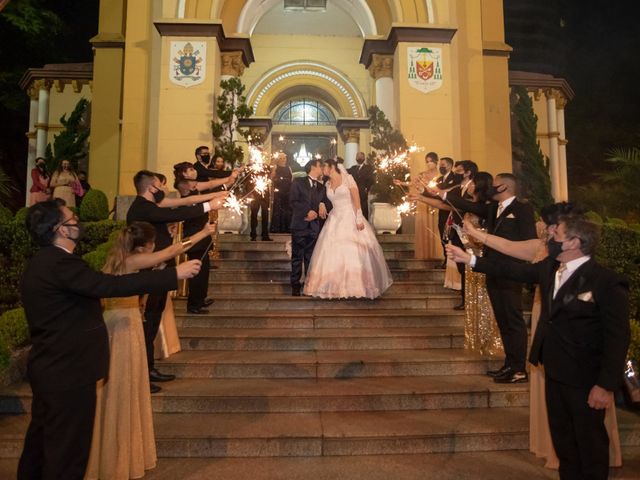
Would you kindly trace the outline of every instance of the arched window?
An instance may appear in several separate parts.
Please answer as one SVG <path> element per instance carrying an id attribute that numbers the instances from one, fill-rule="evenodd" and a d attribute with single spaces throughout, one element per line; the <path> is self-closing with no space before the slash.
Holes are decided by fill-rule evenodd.
<path id="1" fill-rule="evenodd" d="M 305 99 L 301 99 L 284 103 L 277 111 L 274 117 L 274 123 L 278 124 L 299 125 L 334 125 L 336 121 L 335 117 L 331 111 L 326 105 L 314 100 Z"/>

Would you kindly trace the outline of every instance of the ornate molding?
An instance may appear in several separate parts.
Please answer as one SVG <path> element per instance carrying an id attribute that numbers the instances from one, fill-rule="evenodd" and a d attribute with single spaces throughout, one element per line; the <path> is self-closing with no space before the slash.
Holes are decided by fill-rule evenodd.
<path id="1" fill-rule="evenodd" d="M 41 68 L 31 68 L 26 71 L 18 84 L 27 94 L 29 89 L 35 82 L 44 81 L 49 82 L 48 90 L 53 84 L 59 92 L 64 91 L 64 85 L 76 81 L 78 85 L 82 85 L 86 84 L 92 80 L 93 72 L 93 63 L 71 63 L 67 64 L 48 64 Z"/>
<path id="2" fill-rule="evenodd" d="M 345 143 L 360 143 L 360 128 L 345 128 L 341 130 L 341 135 Z"/>
<path id="3" fill-rule="evenodd" d="M 254 55 L 249 37 L 226 37 L 222 23 L 185 21 L 177 22 L 155 21 L 154 25 L 161 36 L 186 37 L 215 37 L 221 52 L 231 52 L 240 51 L 244 65 L 247 67 L 254 61 Z"/>
<path id="4" fill-rule="evenodd" d="M 565 101 L 564 105 L 569 101 L 573 99 L 575 95 L 569 83 L 563 78 L 558 78 L 551 75 L 517 71 L 509 71 L 509 86 L 525 86 L 530 92 L 534 92 L 535 99 L 539 100 L 542 91 L 552 90 L 556 90 L 564 97 Z"/>
<path id="5" fill-rule="evenodd" d="M 393 78 L 393 55 L 387 54 L 377 54 L 373 53 L 372 56 L 372 60 L 370 65 L 368 69 L 370 74 L 375 80 L 386 77 Z"/>
<path id="6" fill-rule="evenodd" d="M 221 52 L 221 75 L 229 75 L 235 77 L 241 77 L 245 69 L 245 66 L 242 59 L 242 51 L 234 51 L 232 52 Z"/>
<path id="7" fill-rule="evenodd" d="M 400 26 L 393 26 L 390 31 L 387 39 L 369 39 L 365 40 L 362 50 L 359 62 L 368 69 L 373 59 L 373 54 L 394 54 L 398 43 L 403 42 L 437 43 L 442 44 L 446 44 L 450 43 L 457 30 L 452 28 L 416 27 Z"/>
<path id="8" fill-rule="evenodd" d="M 513 50 L 513 48 L 507 44 L 503 42 L 489 41 L 483 41 L 483 56 L 489 56 L 504 57 L 508 58 Z"/>
<path id="9" fill-rule="evenodd" d="M 52 85 L 52 80 L 48 79 L 38 79 L 33 81 L 33 86 L 36 90 L 40 91 L 41 90 L 45 90 L 49 91 Z"/>

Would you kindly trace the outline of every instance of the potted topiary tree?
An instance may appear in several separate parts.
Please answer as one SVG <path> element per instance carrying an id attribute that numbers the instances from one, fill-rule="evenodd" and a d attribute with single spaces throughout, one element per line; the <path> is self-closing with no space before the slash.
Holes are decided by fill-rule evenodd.
<path id="1" fill-rule="evenodd" d="M 377 233 L 386 233 L 395 234 L 402 224 L 402 219 L 397 207 L 401 204 L 406 193 L 401 187 L 394 185 L 394 179 L 399 179 L 404 181 L 409 173 L 409 168 L 404 158 L 408 150 L 407 142 L 399 130 L 394 129 L 382 110 L 376 106 L 372 106 L 368 109 L 370 128 L 372 139 L 370 146 L 376 149 L 369 154 L 369 160 L 374 166 L 376 170 L 376 181 L 371 190 L 374 200 L 371 211 L 371 222 Z"/>

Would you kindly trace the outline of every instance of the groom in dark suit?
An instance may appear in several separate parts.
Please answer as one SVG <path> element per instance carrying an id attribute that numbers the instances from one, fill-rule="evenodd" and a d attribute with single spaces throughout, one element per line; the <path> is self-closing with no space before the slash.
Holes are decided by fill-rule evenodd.
<path id="1" fill-rule="evenodd" d="M 357 184 L 360 198 L 361 209 L 364 217 L 368 220 L 369 219 L 368 198 L 369 192 L 376 180 L 375 170 L 373 166 L 365 162 L 366 158 L 364 152 L 359 152 L 356 156 L 357 165 L 351 167 L 346 171 L 351 175 Z"/>
<path id="2" fill-rule="evenodd" d="M 580 215 L 561 217 L 552 240 L 548 242 L 549 257 L 533 265 L 500 259 L 476 258 L 453 246 L 447 248 L 449 256 L 455 261 L 469 264 L 477 271 L 522 282 L 540 284 L 542 304 L 540 320 L 531 346 L 530 361 L 535 365 L 543 364 L 545 369 L 546 399 L 549 424 L 554 447 L 560 461 L 560 479 L 607 479 L 609 463 L 609 439 L 604 423 L 605 409 L 613 404 L 614 393 L 622 383 L 625 359 L 630 339 L 629 310 L 629 288 L 627 280 L 615 272 L 601 266 L 592 258 L 597 247 L 599 232 L 598 227 Z"/>
<path id="3" fill-rule="evenodd" d="M 83 480 L 91 446 L 96 403 L 96 382 L 108 376 L 109 358 L 109 338 L 102 314 L 100 299 L 108 297 L 124 297 L 141 294 L 166 292 L 176 288 L 178 279 L 190 278 L 199 272 L 200 261 L 186 262 L 176 268 L 118 276 L 106 275 L 95 271 L 73 252 L 83 234 L 83 226 L 61 199 L 36 204 L 29 209 L 26 222 L 29 232 L 40 248 L 27 266 L 21 282 L 21 294 L 30 333 L 32 346 L 28 363 L 28 376 L 33 394 L 32 415 L 18 469 L 18 480 L 49 479 Z"/>
<path id="4" fill-rule="evenodd" d="M 321 219 L 325 219 L 327 215 L 327 207 L 326 190 L 323 184 L 318 181 L 322 174 L 322 164 L 320 160 L 312 159 L 304 166 L 307 176 L 295 178 L 292 183 L 290 193 L 290 204 L 292 212 L 291 225 L 292 250 L 291 271 L 290 279 L 293 296 L 300 296 L 302 286 L 300 282 L 302 274 L 302 266 L 304 262 L 305 274 L 308 270 L 312 253 L 321 228 Z"/>

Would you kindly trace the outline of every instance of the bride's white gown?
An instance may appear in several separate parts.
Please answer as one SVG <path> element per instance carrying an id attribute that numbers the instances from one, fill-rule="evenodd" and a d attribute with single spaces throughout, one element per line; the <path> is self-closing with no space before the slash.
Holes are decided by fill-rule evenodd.
<path id="1" fill-rule="evenodd" d="M 367 221 L 362 219 L 366 228 L 358 232 L 356 225 L 356 217 L 349 189 L 351 185 L 357 188 L 352 177 L 344 172 L 342 182 L 334 191 L 327 181 L 327 195 L 333 206 L 321 231 L 314 249 L 304 288 L 304 295 L 323 298 L 378 298 L 392 283 L 392 277 L 374 231 Z"/>

